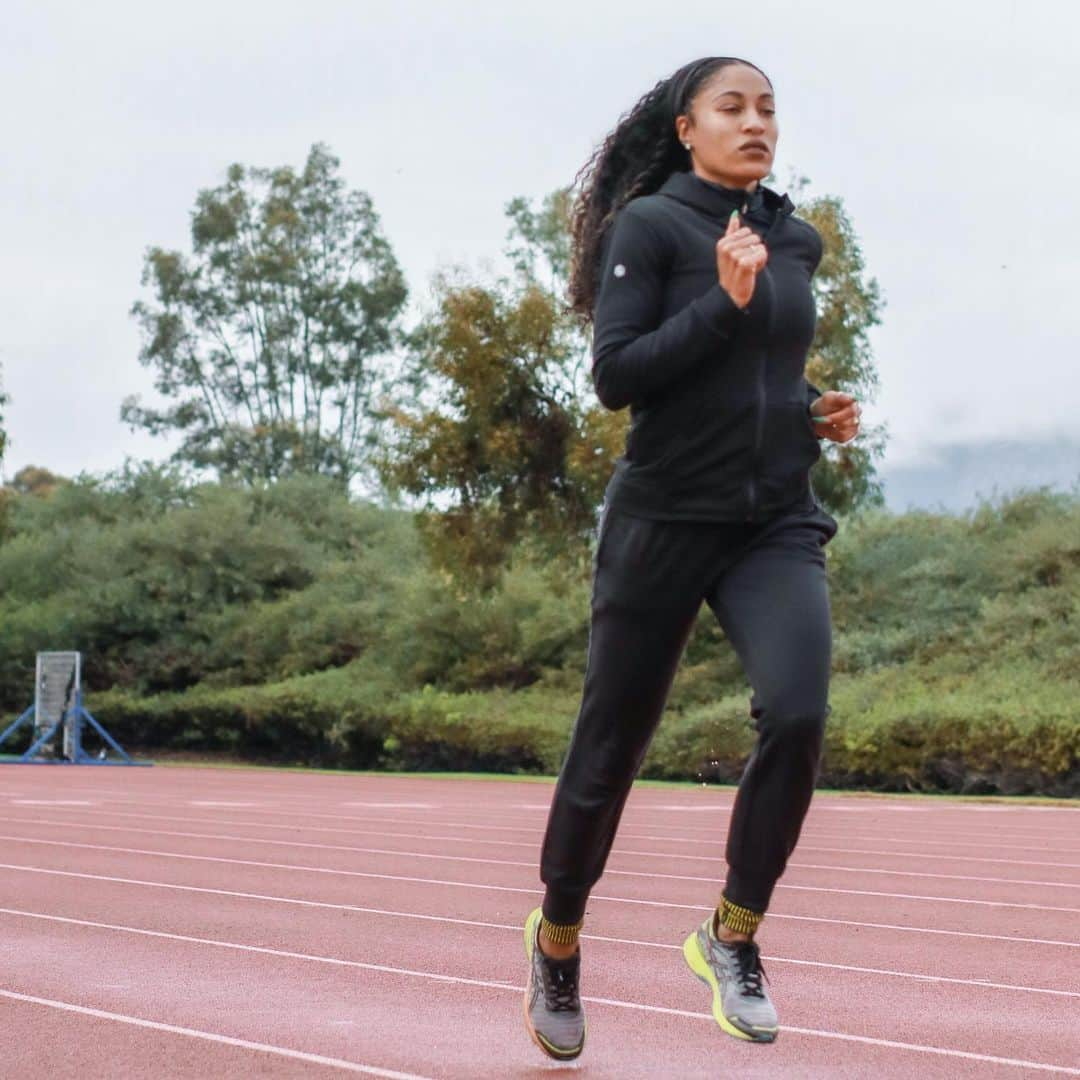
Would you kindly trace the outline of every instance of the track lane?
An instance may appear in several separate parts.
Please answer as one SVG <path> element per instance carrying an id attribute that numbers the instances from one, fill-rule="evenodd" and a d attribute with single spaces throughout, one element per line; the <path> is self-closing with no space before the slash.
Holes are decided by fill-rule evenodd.
<path id="1" fill-rule="evenodd" d="M 436 936 L 441 960 L 464 970 L 496 971 L 500 956 L 520 952 L 520 917 L 539 900 L 534 850 L 551 790 L 541 785 L 333 777 L 334 784 L 312 785 L 324 777 L 263 776 L 255 787 L 234 776 L 205 783 L 207 770 L 185 770 L 184 785 L 167 791 L 123 785 L 98 790 L 99 777 L 79 781 L 82 790 L 19 786 L 14 789 L 5 770 L 1 794 L 18 799 L 0 830 L 25 839 L 3 842 L 3 861 L 92 876 L 71 878 L 25 870 L 0 871 L 0 902 L 9 909 L 76 919 L 63 931 L 45 919 L 44 939 L 54 941 L 64 932 L 131 938 L 137 929 L 200 939 L 170 944 L 182 950 L 223 951 L 211 938 L 269 949 L 251 934 L 290 935 L 304 947 L 341 960 L 331 936 L 344 925 L 359 928 L 364 957 L 420 950 Z M 1074 835 L 1075 812 L 1036 812 L 1050 827 L 1033 829 L 1036 813 L 1023 815 L 1018 825 L 1002 830 L 1004 808 L 983 814 L 968 810 L 956 815 L 952 834 L 974 860 L 931 876 L 909 873 L 919 853 L 834 851 L 814 856 L 815 867 L 794 865 L 812 844 L 808 830 L 782 883 L 806 886 L 780 892 L 762 934 L 763 952 L 778 954 L 768 971 L 785 986 L 784 1038 L 803 1042 L 797 1059 L 803 1075 L 863 1075 L 869 1066 L 886 1075 L 957 1075 L 968 1070 L 979 1075 L 1014 1075 L 1028 1067 L 990 1059 L 1011 1057 L 1002 1051 L 1028 1044 L 997 1024 L 978 1028 L 1004 998 L 1021 998 L 1026 1033 L 1056 1013 L 1029 1004 L 1075 1005 L 1075 999 L 1037 991 L 1070 988 L 1076 952 L 1065 944 L 1015 944 L 1019 937 L 1042 935 L 1041 940 L 1076 942 L 1076 915 L 1063 903 L 1010 908 L 1007 901 L 976 904 L 988 886 L 1002 890 L 997 898 L 1034 890 L 1027 882 L 1070 876 L 1068 842 Z M 652 852 L 616 849 L 609 867 L 629 873 L 605 875 L 590 904 L 588 950 L 598 958 L 589 968 L 599 987 L 610 987 L 611 998 L 591 1004 L 589 1016 L 647 1014 L 648 1046 L 658 1046 L 652 1024 L 664 1024 L 682 1038 L 666 1045 L 680 1063 L 688 1027 L 703 1026 L 715 1058 L 702 1057 L 699 1073 L 690 1055 L 684 1075 L 714 1075 L 717 1045 L 734 1054 L 779 1048 L 746 1048 L 723 1036 L 704 1015 L 703 988 L 685 973 L 674 945 L 709 906 L 723 867 L 709 858 L 691 863 L 679 849 L 722 851 L 714 836 L 726 829 L 726 807 L 693 805 L 690 793 L 646 788 L 635 792 L 619 835 L 624 842 L 672 847 Z M 824 848 L 897 843 L 930 848 L 924 822 L 910 829 L 926 811 L 901 810 L 879 807 L 874 814 L 829 811 L 827 826 L 818 833 Z M 975 1030 L 977 1045 L 944 1047 L 952 1056 L 917 1049 L 929 1044 L 926 1004 L 962 1012 L 970 1001 L 980 1016 L 947 1031 L 958 1037 Z M 848 988 L 862 1002 L 880 1002 L 867 1010 L 868 1030 L 813 1022 L 842 1007 L 843 993 L 821 987 Z M 92 822 L 86 815 L 115 813 L 198 819 L 198 826 L 123 833 L 118 816 Z M 633 1001 L 624 993 L 628 973 L 641 965 L 643 958 L 663 972 L 654 982 L 663 1000 Z M 595 1075 L 610 1075 L 602 1066 L 617 1063 L 622 1076 L 630 1059 L 618 1056 L 633 1042 L 617 1021 L 606 1020 L 612 1056 L 590 1058 Z M 422 858 L 469 850 L 469 844 L 440 838 L 449 827 L 480 840 L 508 840 L 516 846 L 474 844 L 490 862 Z M 896 1002 L 908 1003 L 919 1043 L 895 1047 L 905 1023 L 896 1017 Z M 1025 955 L 1020 974 L 1049 974 L 1050 984 L 1013 992 L 1020 948 Z M 53 838 L 67 828 L 95 846 L 33 845 L 25 840 Z M 520 1076 L 541 1071 L 545 1061 L 527 1041 Z M 824 892 L 820 876 L 857 880 L 860 887 Z M 263 899 L 196 892 L 200 888 L 240 891 L 264 888 Z M 306 970 L 321 961 L 261 955 L 260 962 L 299 965 Z M 427 995 L 431 1005 L 453 1010 L 456 990 Z M 1053 1031 L 1040 1043 L 1080 1059 L 1076 1043 L 1055 1044 Z M 351 826 L 377 836 L 377 842 L 340 840 Z M 411 977 L 384 970 L 379 978 L 431 981 L 419 965 Z M 523 958 L 506 966 L 507 983 L 523 978 Z M 74 909 L 56 906 L 58 880 L 70 893 Z M 975 985 L 977 978 L 1001 979 L 1005 969 L 1014 977 L 997 988 Z M 1040 889 L 1069 896 L 1073 881 L 1061 880 Z M 435 919 L 466 919 L 497 924 L 485 930 Z M 175 929 L 145 923 L 148 910 L 155 920 L 168 911 Z M 284 829 L 300 844 L 265 844 Z M 146 956 L 163 956 L 166 939 L 154 938 Z M 0 914 L 0 924 L 35 921 L 28 915 Z M 309 908 L 285 902 L 291 898 L 341 907 Z M 245 823 L 220 834 L 223 814 Z M 960 982 L 931 982 L 914 976 L 934 976 L 935 970 Z M 453 867 L 465 871 L 454 884 L 439 884 Z M 741 1067 L 763 1067 L 760 1055 L 740 1058 Z M 963 895 L 943 895 L 942 887 L 964 889 Z M 197 969 L 205 961 L 189 954 L 186 961 Z M 92 920 L 127 929 L 84 926 Z M 984 914 L 997 916 L 993 929 L 982 921 Z M 103 880 L 129 872 L 129 882 Z M 166 835 L 184 831 L 208 834 L 184 837 Z M 948 848 L 936 847 L 930 853 L 948 857 Z M 961 934 L 981 932 L 987 937 L 962 939 Z M 89 800 L 91 808 L 73 806 L 75 800 Z M 94 903 L 100 919 L 87 918 Z M 796 1012 L 810 1002 L 810 1016 Z M 920 887 L 900 892 L 901 882 Z M 496 987 L 496 995 L 514 992 L 506 987 Z M 839 957 L 850 962 L 825 968 Z M 1054 924 L 1056 905 L 1064 923 Z M 175 888 L 148 883 L 151 877 Z M 489 809 L 476 810 L 478 797 Z"/>
<path id="2" fill-rule="evenodd" d="M 522 995 L 514 980 L 499 981 L 506 950 L 470 938 L 468 954 L 481 963 L 480 977 L 458 972 L 440 979 L 422 967 L 410 967 L 399 955 L 408 947 L 431 954 L 409 937 L 382 943 L 399 954 L 398 962 L 374 971 L 370 959 L 360 975 L 337 964 L 222 948 L 188 940 L 144 939 L 129 934 L 120 945 L 111 940 L 117 931 L 82 927 L 53 927 L 39 937 L 33 929 L 23 932 L 26 954 L 13 963 L 6 977 L 22 994 L 29 983 L 38 997 L 49 998 L 79 982 L 92 1007 L 124 1015 L 148 1015 L 143 986 L 152 981 L 157 989 L 150 1011 L 152 1022 L 168 1023 L 346 1060 L 357 1053 L 394 1059 L 387 1067 L 415 1072 L 438 1060 L 438 1075 L 467 1075 L 476 1064 L 503 1060 L 508 1073 L 530 1064 L 529 1046 L 512 1040 L 519 1024 L 513 1023 L 504 1002 Z M 620 957 L 596 955 L 584 991 L 594 1028 L 606 1029 L 608 1051 L 631 1052 L 635 1075 L 661 1075 L 675 1058 L 705 1072 L 718 1050 L 738 1053 L 761 1048 L 730 1047 L 704 1012 L 701 988 L 675 965 L 650 967 L 650 1002 L 635 1001 L 623 992 Z M 849 1030 L 834 1030 L 821 1006 L 819 982 L 796 994 L 787 1007 L 787 1038 L 771 1048 L 770 1066 L 788 1067 L 802 1061 L 805 1042 L 828 1041 L 889 1049 L 904 1056 L 937 1051 L 937 1056 L 993 1064 L 997 1055 L 949 1042 L 953 1034 L 972 1041 L 975 1016 L 959 1016 L 954 1006 L 948 1021 L 938 1026 L 933 1041 L 926 1042 L 917 1023 L 902 1021 L 886 1041 L 864 1027 L 867 1014 L 854 1015 L 848 997 L 843 1007 Z M 798 1002 L 817 991 L 816 1028 L 804 1027 Z M 1057 1047 L 1043 1042 L 1038 1056 L 1011 1057 L 1050 1068 L 1060 1065 L 1050 1056 Z M 64 963 L 44 969 L 37 954 L 54 953 L 57 941 L 65 945 Z M 289 1010 L 266 1013 L 265 1001 L 278 1001 Z M 467 1045 L 447 1029 L 450 1016 L 455 1032 L 469 1032 Z M 173 974 L 167 986 L 160 983 L 161 964 Z M 244 993 L 250 983 L 261 987 L 257 998 Z"/>

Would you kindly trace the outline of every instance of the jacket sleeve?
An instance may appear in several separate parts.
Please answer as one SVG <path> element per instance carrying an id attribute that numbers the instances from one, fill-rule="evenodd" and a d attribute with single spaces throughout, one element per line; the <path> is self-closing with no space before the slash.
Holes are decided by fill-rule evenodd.
<path id="1" fill-rule="evenodd" d="M 649 223 L 632 209 L 632 203 L 618 211 L 602 242 L 593 326 L 592 377 L 600 403 L 615 411 L 667 387 L 723 348 L 746 310 L 738 308 L 718 280 L 703 294 L 663 321 L 662 317 L 664 290 L 672 253 Z"/>

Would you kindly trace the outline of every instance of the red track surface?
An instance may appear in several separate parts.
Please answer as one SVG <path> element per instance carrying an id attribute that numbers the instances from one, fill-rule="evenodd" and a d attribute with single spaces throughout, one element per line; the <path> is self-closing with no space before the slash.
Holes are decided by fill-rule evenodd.
<path id="1" fill-rule="evenodd" d="M 707 990 L 686 970 L 678 947 L 714 904 L 724 875 L 723 846 L 732 791 L 711 789 L 634 789 L 607 869 L 590 902 L 583 942 L 582 988 L 590 1024 L 586 1052 L 571 1066 L 551 1062 L 529 1041 L 520 1012 L 525 969 L 520 924 L 543 895 L 536 866 L 551 785 L 184 768 L 7 767 L 0 770 L 0 1024 L 4 1077 L 321 1077 L 347 1074 L 465 1078 L 526 1077 L 568 1070 L 592 1077 L 806 1076 L 851 1077 L 1080 1075 L 1080 809 L 818 795 L 759 937 L 783 1029 L 774 1045 L 745 1045 L 724 1034 L 711 1019 Z"/>

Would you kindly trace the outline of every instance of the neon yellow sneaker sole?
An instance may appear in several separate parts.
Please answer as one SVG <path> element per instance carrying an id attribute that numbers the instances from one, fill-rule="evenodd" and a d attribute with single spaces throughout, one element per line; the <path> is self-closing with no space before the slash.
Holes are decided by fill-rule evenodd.
<path id="1" fill-rule="evenodd" d="M 685 939 L 682 951 L 686 962 L 692 973 L 712 990 L 712 1015 L 719 1026 L 728 1034 L 740 1040 L 758 1042 L 771 1042 L 775 1040 L 777 1028 L 757 1028 L 755 1035 L 736 1026 L 723 1012 L 723 993 L 716 975 L 701 948 L 700 935 L 704 930 L 700 928 L 693 932 Z"/>

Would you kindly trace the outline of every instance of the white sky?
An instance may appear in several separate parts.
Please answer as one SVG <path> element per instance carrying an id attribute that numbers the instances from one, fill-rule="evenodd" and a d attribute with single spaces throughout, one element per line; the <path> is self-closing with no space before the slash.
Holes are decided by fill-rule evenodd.
<path id="1" fill-rule="evenodd" d="M 882 389 L 865 417 L 890 426 L 889 464 L 909 463 L 934 444 L 1001 438 L 1079 437 L 1080 153 L 1074 136 L 1079 82 L 1080 5 L 1049 0 L 877 4 L 831 0 L 812 5 L 766 0 L 736 6 L 687 0 L 676 4 L 550 0 L 522 8 L 504 2 L 276 3 L 270 0 L 166 5 L 8 1 L 0 45 L 0 81 L 6 128 L 0 159 L 0 361 L 9 395 L 7 477 L 30 462 L 67 474 L 118 467 L 125 456 L 164 458 L 170 445 L 124 428 L 118 414 L 125 394 L 151 391 L 151 375 L 138 364 L 139 333 L 128 309 L 139 295 L 143 252 L 150 244 L 187 250 L 189 216 L 198 189 L 221 183 L 227 164 L 302 166 L 312 142 L 324 141 L 339 158 L 348 186 L 368 191 L 409 281 L 414 306 L 426 302 L 431 271 L 452 261 L 502 269 L 506 202 L 519 194 L 536 200 L 573 177 L 595 147 L 645 91 L 684 62 L 707 54 L 744 56 L 764 69 L 776 88 L 780 134 L 774 170 L 781 192 L 794 169 L 812 180 L 804 198 L 828 193 L 842 197 L 888 305 L 872 338 Z"/>

